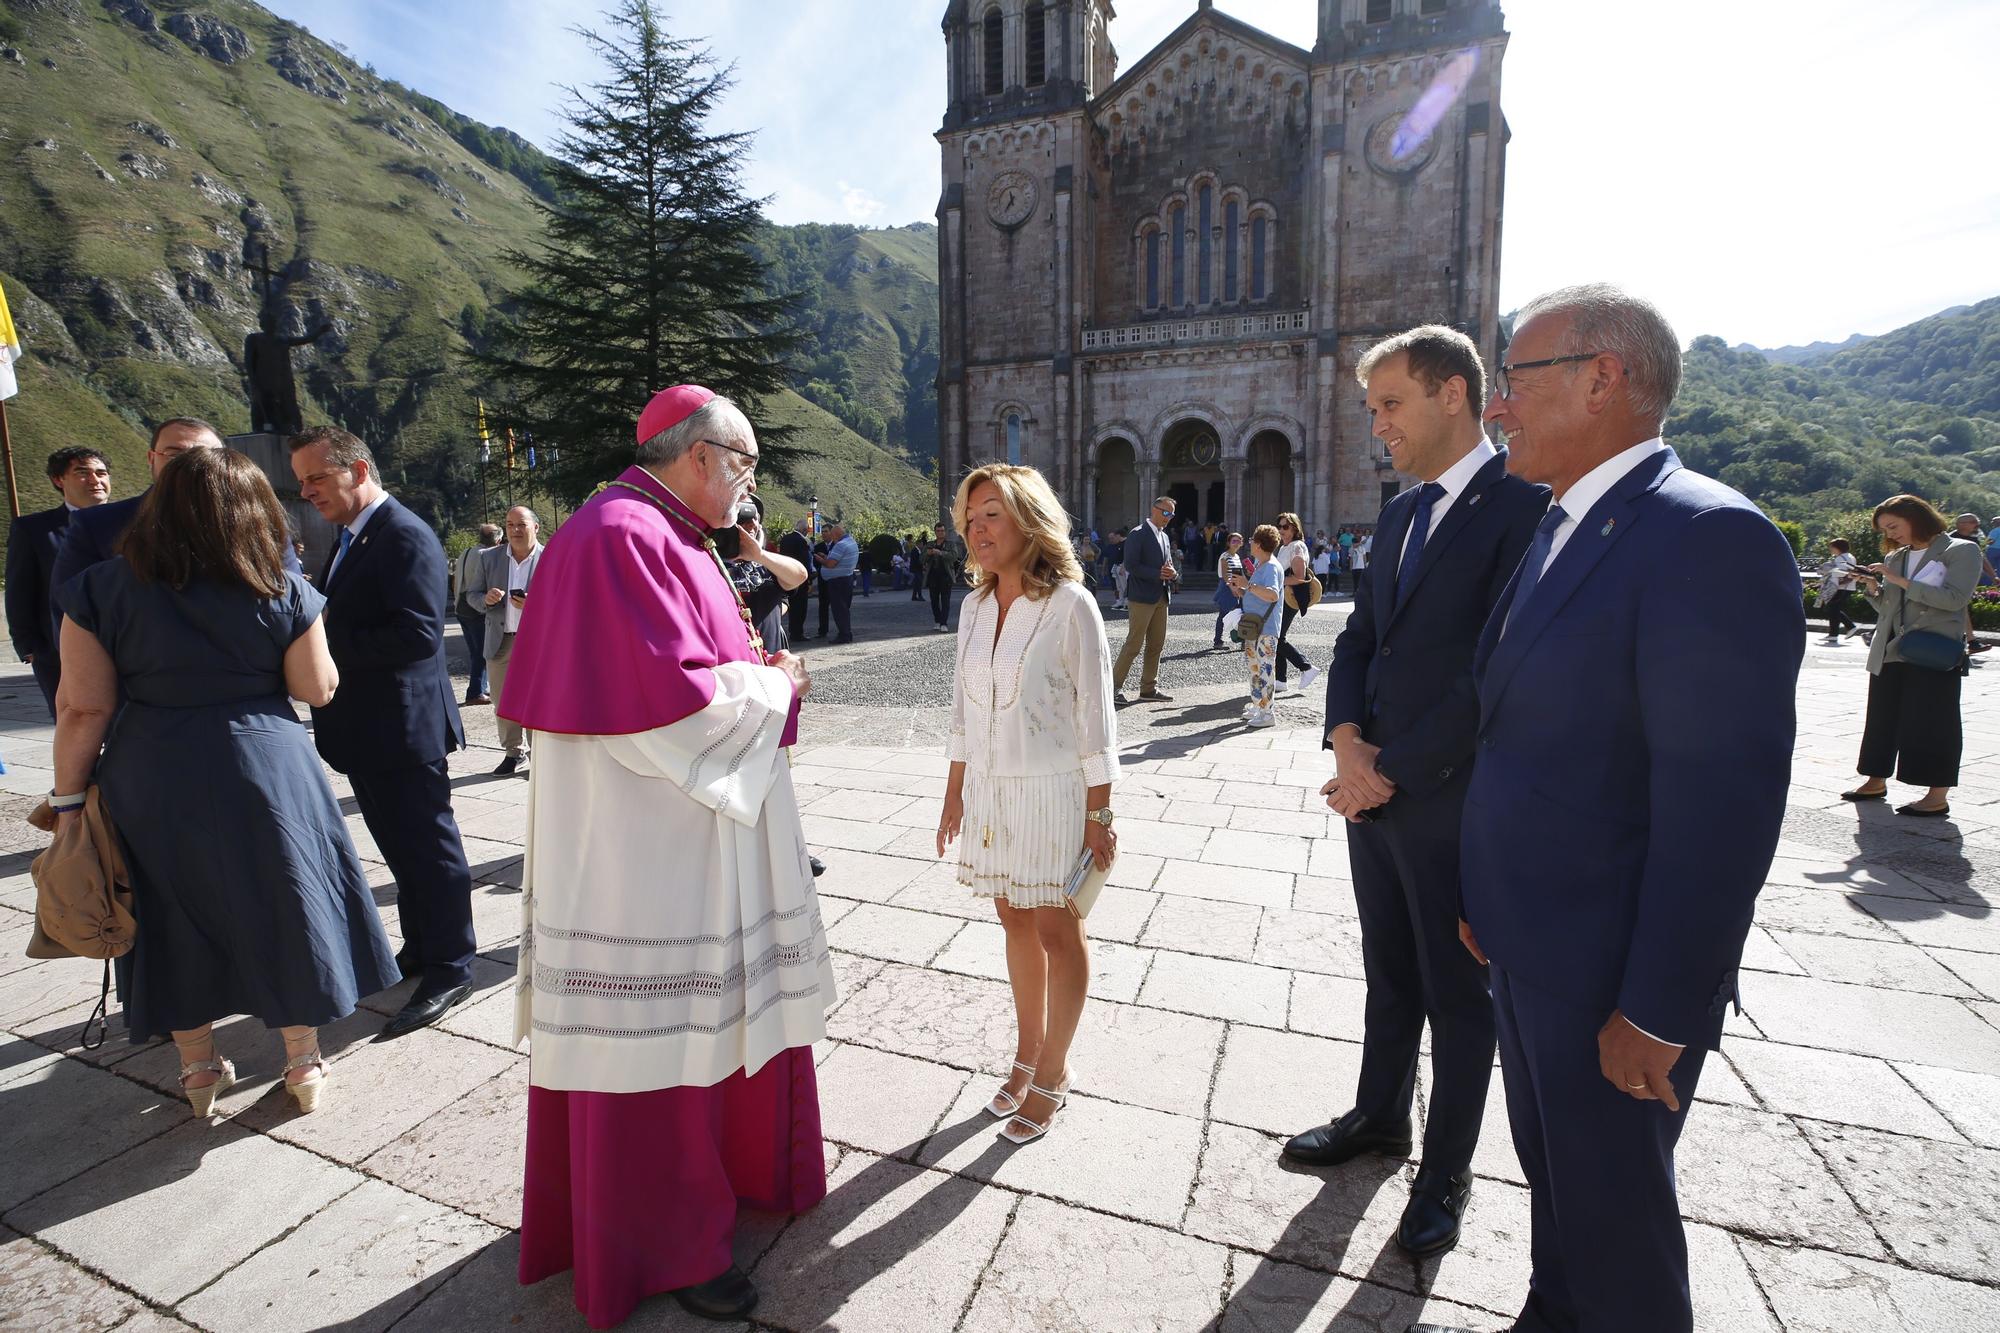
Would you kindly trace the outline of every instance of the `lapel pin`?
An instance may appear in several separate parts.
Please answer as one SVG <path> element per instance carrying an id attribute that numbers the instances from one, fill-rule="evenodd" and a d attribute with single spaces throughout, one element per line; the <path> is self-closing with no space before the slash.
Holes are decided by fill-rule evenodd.
<path id="1" fill-rule="evenodd" d="M 1616 522 L 1615 518 L 1608 519 L 1600 531 L 1600 536 L 1609 536 L 1614 528 Z"/>
<path id="2" fill-rule="evenodd" d="M 1481 494 L 1474 494 L 1468 498 L 1468 505 L 1476 505 L 1481 499 Z"/>

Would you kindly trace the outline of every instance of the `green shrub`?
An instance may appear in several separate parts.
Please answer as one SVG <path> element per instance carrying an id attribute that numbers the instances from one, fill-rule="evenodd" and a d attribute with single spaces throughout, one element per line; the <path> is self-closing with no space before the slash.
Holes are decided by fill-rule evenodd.
<path id="1" fill-rule="evenodd" d="M 1775 520 L 1775 525 L 1786 538 L 1792 547 L 1795 558 L 1803 557 L 1805 552 L 1806 534 L 1804 525 L 1795 520 Z"/>

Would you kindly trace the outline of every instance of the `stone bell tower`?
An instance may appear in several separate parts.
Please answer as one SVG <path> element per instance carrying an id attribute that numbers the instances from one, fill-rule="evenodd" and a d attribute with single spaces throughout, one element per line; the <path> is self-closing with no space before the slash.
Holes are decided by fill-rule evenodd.
<path id="1" fill-rule="evenodd" d="M 942 24 L 947 48 L 948 102 L 940 131 L 943 189 L 938 208 L 941 354 L 939 376 L 939 504 L 942 512 L 967 469 L 990 460 L 1038 466 L 1066 496 L 1074 487 L 1074 345 L 1083 317 L 1078 292 L 1088 290 L 1092 162 L 1103 158 L 1086 108 L 1111 82 L 1117 60 L 1108 39 L 1111 0 L 951 0 Z"/>

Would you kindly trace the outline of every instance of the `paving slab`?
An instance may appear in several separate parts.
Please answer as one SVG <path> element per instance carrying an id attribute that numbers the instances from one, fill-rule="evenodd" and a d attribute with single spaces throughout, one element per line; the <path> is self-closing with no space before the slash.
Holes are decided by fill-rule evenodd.
<path id="1" fill-rule="evenodd" d="M 1131 1219 L 1167 1226 L 1178 1225 L 1195 1171 L 1202 1135 L 1202 1122 L 1197 1115 L 1176 1115 L 1072 1093 L 1046 1136 L 1021 1148 L 999 1137 L 1000 1124 L 983 1112 L 992 1086 L 977 1081 L 965 1089 L 919 1157 L 919 1162 L 961 1175 L 1059 1199 Z"/>
<path id="2" fill-rule="evenodd" d="M 1778 1247 L 1746 1238 L 1740 1245 L 1787 1333 L 1871 1333 L 1875 1330 L 1920 1330 L 1924 1333 L 1986 1333 L 2000 1326 L 2000 1288 L 1942 1277 L 1881 1262 L 1809 1248 Z"/>
<path id="3" fill-rule="evenodd" d="M 1734 1041 L 1727 1045 L 1729 1059 L 1766 1108 L 1787 1114 L 1951 1141 L 1962 1141 L 1962 1135 L 1884 1060 L 1774 1042 Z M 1706 1091 L 1714 1061 L 1704 1065 L 1702 1084 Z"/>
<path id="4" fill-rule="evenodd" d="M 975 1073 L 847 1043 L 816 1067 L 823 1132 L 829 1140 L 882 1155 L 913 1159 L 920 1145 L 946 1116 L 970 1082 L 987 1089 L 989 1097 L 1005 1079 L 1005 1070 Z"/>
<path id="5" fill-rule="evenodd" d="M 1287 1027 L 1295 1031 L 1359 1041 L 1365 1036 L 1366 983 L 1360 978 L 1301 972 L 1294 976 Z"/>
<path id="6" fill-rule="evenodd" d="M 982 1069 L 1016 1045 L 1016 1023 L 1011 994 L 1002 982 L 927 971 L 889 962 L 876 977 L 839 1007 L 828 1021 L 829 1037 L 970 1069 Z"/>
<path id="7" fill-rule="evenodd" d="M 1173 896 L 1164 897 L 1147 922 L 1139 942 L 1151 947 L 1243 961 L 1251 960 L 1264 909 L 1255 905 Z"/>
<path id="8" fill-rule="evenodd" d="M 364 1181 L 360 1173 L 229 1123 L 189 1122 L 51 1190 L 7 1214 L 8 1225 L 42 1239 L 119 1284 L 167 1307 L 205 1286 Z M 199 1244 L 134 1244 L 134 1237 L 184 1235 L 198 1224 Z"/>
<path id="9" fill-rule="evenodd" d="M 1229 1255 L 1223 1247 L 1128 1221 L 1100 1216 L 1032 1197 L 1023 1200 L 982 1281 L 960 1330 L 964 1333 L 1099 1333 L 1103 1330 L 1188 1330 L 1201 1328 L 1220 1313 Z"/>
<path id="10" fill-rule="evenodd" d="M 1162 1008 L 1278 1028 L 1286 1024 L 1292 974 L 1282 969 L 1162 950 L 1157 953 L 1139 996 L 1143 1003 Z"/>
<path id="11" fill-rule="evenodd" d="M 34 1240 L 0 1226 L 0 1327 L 22 1330 L 64 1330 L 68 1333 L 100 1333 L 118 1326 L 144 1308 L 141 1302 Z"/>
<path id="12" fill-rule="evenodd" d="M 1807 974 L 1825 980 L 1884 989 L 1978 997 L 1981 993 L 1913 944 L 1793 932 L 1782 932 L 1776 937 L 1787 955 L 1801 963 Z"/>
<path id="13" fill-rule="evenodd" d="M 0 1214 L 189 1120 L 189 1109 L 158 1093 L 75 1060 L 60 1059 L 51 1063 L 36 1062 L 27 1072 L 0 1087 L 0 1193 Z"/>
<path id="14" fill-rule="evenodd" d="M 500 1228 L 516 1228 L 520 1223 L 525 1160 L 528 1087 L 525 1061 L 519 1063 L 450 1103 L 363 1159 L 363 1170 L 413 1193 L 449 1206 Z"/>
<path id="15" fill-rule="evenodd" d="M 929 963 L 964 925 L 959 919 L 873 903 L 861 903 L 826 930 L 829 944 L 838 949 L 868 957 L 919 965 Z"/>
<path id="16" fill-rule="evenodd" d="M 1772 1040 L 1977 1072 L 2000 1073 L 2000 1031 L 1984 1023 L 1968 1004 L 1957 999 L 1762 973 L 1744 985 L 1747 1012 L 1762 1033 Z"/>
<path id="17" fill-rule="evenodd" d="M 2000 1075 L 1970 1073 L 1913 1064 L 1900 1064 L 1895 1067 L 1910 1082 L 1941 1112 L 1966 1139 L 1982 1147 L 2000 1149 Z"/>
<path id="18" fill-rule="evenodd" d="M 1683 1214 L 1692 1219 L 1769 1238 L 1790 1239 L 1870 1257 L 1887 1257 L 1874 1231 L 1798 1127 L 1783 1115 L 1738 1107 L 1697 1105 L 1688 1115 L 1675 1159 Z"/>
<path id="19" fill-rule="evenodd" d="M 1209 1110 L 1213 1119 L 1287 1137 L 1328 1121 L 1351 1108 L 1360 1068 L 1362 1047 L 1356 1043 L 1235 1024 L 1228 1034 Z"/>
<path id="20" fill-rule="evenodd" d="M 1809 1123 L 1804 1128 L 1840 1180 L 1890 1246 L 1896 1258 L 1909 1265 L 1948 1276 L 1991 1283 L 2000 1275 L 2000 1151 L 1905 1137 L 1867 1129 Z M 1824 1236 L 1814 1233 L 1816 1243 L 1824 1244 Z"/>
<path id="21" fill-rule="evenodd" d="M 519 1233 L 506 1232 L 477 1252 L 426 1294 L 417 1306 L 408 1313 L 400 1327 L 413 1333 L 489 1333 L 515 1328 L 528 1333 L 575 1330 L 587 1327 L 574 1302 L 574 1288 L 570 1273 L 557 1274 L 525 1287 L 519 1280 Z M 669 1295 L 657 1295 L 642 1302 L 619 1328 L 624 1333 L 749 1333 L 749 1323 L 709 1322 L 687 1314 Z M 741 1267 L 753 1264 L 757 1255 L 744 1246 L 744 1227 L 739 1223 L 735 1258 Z"/>
<path id="22" fill-rule="evenodd" d="M 955 1328 L 1014 1211 L 1019 1196 L 968 1180 L 856 1151 L 843 1158 L 826 1199 L 787 1228 L 752 1273 L 761 1293 L 758 1321 L 786 1330 L 848 1329 L 946 1333 Z"/>
<path id="23" fill-rule="evenodd" d="M 458 1265 L 505 1234 L 499 1228 L 381 1182 L 369 1179 L 180 1305 L 178 1312 L 202 1327 L 222 1333 L 304 1333 L 334 1325 L 359 1332 L 389 1328 Z"/>

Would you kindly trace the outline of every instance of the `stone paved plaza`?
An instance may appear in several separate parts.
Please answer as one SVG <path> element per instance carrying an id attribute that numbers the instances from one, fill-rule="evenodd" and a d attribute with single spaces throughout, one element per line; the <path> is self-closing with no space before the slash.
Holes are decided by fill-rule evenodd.
<path id="1" fill-rule="evenodd" d="M 952 645 L 902 593 L 856 603 L 860 644 L 808 653 L 820 684 L 793 761 L 811 842 L 830 864 L 820 888 L 842 992 L 818 1056 L 831 1191 L 819 1208 L 793 1221 L 744 1215 L 737 1251 L 763 1291 L 756 1327 L 794 1330 L 1399 1330 L 1413 1317 L 1502 1329 L 1525 1292 L 1529 1211 L 1495 1079 L 1463 1244 L 1442 1260 L 1412 1263 L 1390 1241 L 1412 1166 L 1375 1159 L 1320 1173 L 1281 1164 L 1281 1138 L 1347 1109 L 1359 1060 L 1363 987 L 1343 828 L 1315 795 L 1328 773 L 1314 702 L 1287 700 L 1275 731 L 1238 727 L 1239 659 L 1210 651 L 1203 607 L 1175 617 L 1163 685 L 1176 698 L 1120 713 L 1126 768 L 1116 795 L 1123 854 L 1091 923 L 1096 977 L 1074 1056 L 1078 1091 L 1046 1140 L 1015 1152 L 981 1109 L 1011 1055 L 1011 1017 L 997 923 L 933 856 Z M 526 1290 L 515 1284 L 527 1058 L 508 1045 L 525 781 L 488 776 L 498 758 L 490 709 L 467 710 L 475 748 L 454 758 L 459 817 L 475 872 L 480 994 L 433 1030 L 374 1044 L 401 987 L 322 1033 L 334 1080 L 320 1113 L 301 1119 L 277 1091 L 280 1043 L 250 1019 L 218 1025 L 243 1081 L 199 1124 L 177 1095 L 172 1045 L 78 1047 L 79 1027 L 97 995 L 96 963 L 25 959 L 37 835 L 21 818 L 49 786 L 50 727 L 26 669 L 4 667 L 0 684 L 0 1029 L 0 1328 L 581 1330 L 566 1276 Z M 1744 960 L 1747 1010 L 1707 1069 L 1679 1156 L 1700 1329 L 1724 1333 L 2000 1329 L 2000 713 L 1982 669 L 1967 684 L 1965 780 L 1948 821 L 1911 821 L 1844 804 L 1866 681 L 1859 645 L 1809 651 L 1790 815 Z M 1344 609 L 1336 603 L 1309 617 L 1306 653 L 1322 662 Z M 695 1328 L 668 1298 L 654 1298 L 627 1328 Z M 201 773 L 161 773 L 161 801 L 201 802 Z"/>

